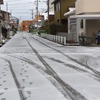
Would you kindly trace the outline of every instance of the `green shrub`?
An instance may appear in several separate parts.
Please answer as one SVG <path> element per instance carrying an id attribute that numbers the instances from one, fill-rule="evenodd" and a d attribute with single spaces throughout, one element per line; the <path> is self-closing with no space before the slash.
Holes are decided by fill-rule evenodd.
<path id="1" fill-rule="evenodd" d="M 50 23 L 48 29 L 49 27 L 49 34 L 56 35 L 57 33 L 57 27 L 56 23 L 52 22 Z"/>
<path id="2" fill-rule="evenodd" d="M 57 33 L 58 32 L 67 32 L 67 26 L 65 26 L 55 22 L 50 22 L 48 26 L 48 21 L 44 21 L 46 22 L 42 25 L 42 30 L 43 30 L 47 31 L 45 32 L 49 34 L 56 35 Z"/>

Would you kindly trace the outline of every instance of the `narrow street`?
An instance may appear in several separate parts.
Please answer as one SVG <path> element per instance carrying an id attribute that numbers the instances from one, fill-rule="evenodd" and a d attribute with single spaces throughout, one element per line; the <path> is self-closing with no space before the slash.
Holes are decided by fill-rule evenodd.
<path id="1" fill-rule="evenodd" d="M 76 46 L 66 46 L 58 44 L 48 40 L 44 39 L 37 35 L 25 32 L 19 32 L 13 36 L 9 41 L 0 48 L 0 100 L 100 100 L 100 48 L 98 47 Z"/>

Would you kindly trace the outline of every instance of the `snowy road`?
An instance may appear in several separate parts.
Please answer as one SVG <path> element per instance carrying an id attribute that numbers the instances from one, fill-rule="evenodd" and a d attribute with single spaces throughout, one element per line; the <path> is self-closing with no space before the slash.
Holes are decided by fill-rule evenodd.
<path id="1" fill-rule="evenodd" d="M 35 35 L 32 36 L 31 34 L 22 32 L 24 33 L 19 33 L 17 34 L 9 41 L 2 47 L 0 49 L 0 100 L 100 100 L 100 53 L 100 48 L 98 47 L 92 47 L 72 46 L 64 46 L 47 40 Z"/>

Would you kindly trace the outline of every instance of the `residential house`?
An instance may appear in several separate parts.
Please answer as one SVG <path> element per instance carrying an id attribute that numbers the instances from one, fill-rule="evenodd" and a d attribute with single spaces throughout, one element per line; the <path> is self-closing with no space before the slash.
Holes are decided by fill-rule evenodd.
<path id="1" fill-rule="evenodd" d="M 17 17 L 11 16 L 10 17 L 10 21 L 9 22 L 10 26 L 15 28 L 16 32 L 18 30 L 19 26 L 19 19 Z"/>
<path id="2" fill-rule="evenodd" d="M 1 9 L 0 10 L 0 20 L 2 20 L 2 16 Z M 3 0 L 0 0 L 0 5 L 3 4 Z"/>
<path id="3" fill-rule="evenodd" d="M 33 24 L 35 28 L 39 28 L 43 25 L 44 21 L 44 15 L 40 15 L 39 13 L 38 17 L 36 14 L 35 17 L 33 20 Z"/>
<path id="4" fill-rule="evenodd" d="M 0 9 L 0 20 L 2 19 L 2 13 L 1 13 L 1 9 Z M 0 0 L 0 6 L 1 6 L 1 4 L 3 4 L 3 0 Z M 0 7 L 1 8 L 1 7 Z"/>
<path id="5" fill-rule="evenodd" d="M 69 7 L 71 6 L 75 6 L 75 1 L 77 0 L 55 0 L 51 3 L 54 4 L 54 11 L 55 15 L 54 18 L 55 22 L 58 22 L 59 24 L 66 25 L 67 27 L 68 22 L 67 24 L 67 19 L 64 15 L 65 12 L 67 12 Z"/>
<path id="6" fill-rule="evenodd" d="M 38 15 L 37 17 L 37 14 L 33 20 L 25 20 L 21 22 L 21 30 L 24 31 L 28 31 L 29 29 L 29 25 L 32 24 L 35 28 L 39 27 L 37 28 L 41 27 L 44 22 L 44 15 Z"/>
<path id="7" fill-rule="evenodd" d="M 1 15 L 3 20 L 5 21 L 9 21 L 10 19 L 10 13 L 5 11 L 1 10 Z"/>
<path id="8" fill-rule="evenodd" d="M 21 22 L 21 31 L 28 31 L 29 29 L 29 25 L 33 23 L 33 21 L 31 20 L 25 20 Z"/>
<path id="9" fill-rule="evenodd" d="M 70 12 L 71 13 L 67 12 L 65 15 L 69 20 L 69 32 L 73 34 L 70 34 L 75 37 L 71 37 L 77 42 L 79 42 L 79 36 L 84 35 L 86 37 L 88 37 L 87 40 L 89 43 L 96 42 L 94 41 L 95 39 L 95 34 L 96 34 L 99 29 L 100 31 L 100 8 L 99 3 L 100 5 L 100 0 L 76 0 L 75 4 L 75 8 L 74 13 Z M 94 38 L 93 40 L 91 37 L 94 37 Z"/>

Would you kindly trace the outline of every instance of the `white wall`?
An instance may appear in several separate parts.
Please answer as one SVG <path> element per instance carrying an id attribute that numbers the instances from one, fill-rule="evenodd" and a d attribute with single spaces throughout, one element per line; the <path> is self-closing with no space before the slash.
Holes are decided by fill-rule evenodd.
<path id="1" fill-rule="evenodd" d="M 50 4 L 55 0 L 49 0 L 49 12 L 50 14 L 54 14 L 54 4 Z"/>

